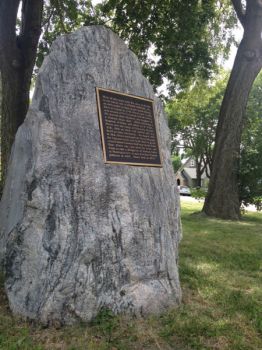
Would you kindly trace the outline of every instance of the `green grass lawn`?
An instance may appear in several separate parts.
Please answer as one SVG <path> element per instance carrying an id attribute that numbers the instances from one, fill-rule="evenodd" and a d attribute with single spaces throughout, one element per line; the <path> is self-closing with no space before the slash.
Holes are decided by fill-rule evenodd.
<path id="1" fill-rule="evenodd" d="M 0 349 L 92 349 L 97 350 L 108 349 L 112 350 L 145 349 L 174 349 L 183 350 L 188 349 L 257 350 L 262 349 L 262 214 L 248 213 L 241 222 L 233 222 L 201 217 L 192 213 L 201 209 L 200 204 L 182 203 L 183 239 L 180 246 L 180 275 L 183 293 L 183 303 L 178 309 L 172 310 L 160 317 L 151 317 L 147 319 L 135 319 L 124 317 L 115 317 L 108 312 L 103 311 L 91 325 L 83 325 L 58 329 L 46 329 L 17 320 L 11 316 L 2 286 L 0 290 Z"/>

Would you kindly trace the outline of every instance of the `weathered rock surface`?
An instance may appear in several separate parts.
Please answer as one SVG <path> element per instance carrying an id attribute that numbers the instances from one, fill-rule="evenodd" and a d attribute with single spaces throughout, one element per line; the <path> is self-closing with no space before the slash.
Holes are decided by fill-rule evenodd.
<path id="1" fill-rule="evenodd" d="M 178 199 L 169 150 L 169 131 L 161 103 L 155 97 L 151 86 L 142 75 L 137 58 L 117 35 L 102 26 L 94 26 L 81 29 L 72 34 L 63 36 L 56 40 L 39 73 L 33 100 L 24 124 L 19 128 L 12 151 L 7 180 L 0 208 L 0 256 L 4 264 L 6 276 L 6 289 L 12 312 L 46 323 L 57 321 L 69 324 L 79 320 L 87 321 L 96 315 L 101 307 L 108 307 L 116 313 L 121 312 L 140 314 L 163 311 L 167 307 L 178 304 L 181 297 L 177 266 L 179 240 L 181 235 Z M 163 168 L 142 167 L 104 164 L 101 145 L 95 90 L 96 86 L 156 99 L 156 122 L 160 137 L 160 144 L 163 160 Z"/>

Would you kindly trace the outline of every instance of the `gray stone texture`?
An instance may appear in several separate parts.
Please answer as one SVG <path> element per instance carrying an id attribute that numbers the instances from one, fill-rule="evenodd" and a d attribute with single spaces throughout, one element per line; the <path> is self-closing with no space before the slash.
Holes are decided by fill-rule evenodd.
<path id="1" fill-rule="evenodd" d="M 177 305 L 181 298 L 177 264 L 178 258 L 178 246 L 181 236 L 179 201 L 173 171 L 170 160 L 170 135 L 161 103 L 155 96 L 149 82 L 143 77 L 138 59 L 116 34 L 102 26 L 84 27 L 71 34 L 60 37 L 53 43 L 50 54 L 45 59 L 38 76 L 34 97 L 25 121 L 17 133 L 11 156 L 8 174 L 0 209 L 0 255 L 6 275 L 6 289 L 12 311 L 16 314 L 48 324 L 55 322 L 71 324 L 79 320 L 90 321 L 102 307 L 110 308 L 115 313 L 123 312 L 138 315 L 161 312 L 168 307 Z M 155 99 L 156 121 L 164 168 L 104 164 L 103 160 L 96 102 L 95 87 L 102 87 Z"/>

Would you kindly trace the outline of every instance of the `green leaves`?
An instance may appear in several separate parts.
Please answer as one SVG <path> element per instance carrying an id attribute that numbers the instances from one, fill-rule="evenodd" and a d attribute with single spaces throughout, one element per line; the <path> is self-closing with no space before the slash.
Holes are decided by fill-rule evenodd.
<path id="1" fill-rule="evenodd" d="M 172 134 L 173 148 L 173 152 L 177 153 L 181 145 L 187 155 L 193 155 L 195 159 L 205 158 L 208 164 L 212 169 L 212 157 L 216 128 L 220 107 L 228 77 L 224 72 L 220 77 L 213 81 L 197 81 L 193 87 L 178 94 L 175 99 L 168 103 L 166 108 L 169 118 L 169 124 Z M 262 104 L 261 96 L 262 90 L 262 72 L 255 82 L 249 98 L 246 116 L 246 121 L 242 137 L 240 160 L 239 179 L 239 187 L 240 199 L 245 205 L 250 204 L 254 204 L 261 205 L 262 191 Z"/>
<path id="2" fill-rule="evenodd" d="M 99 24 L 98 13 L 99 7 L 94 8 L 91 0 L 82 0 L 78 1 L 74 0 L 68 0 L 64 1 L 58 0 L 51 0 L 45 2 L 44 7 L 42 25 L 42 36 L 39 44 L 37 60 L 35 65 L 39 68 L 41 65 L 44 57 L 48 52 L 52 43 L 56 37 L 62 34 L 71 32 L 84 25 Z"/>
<path id="3" fill-rule="evenodd" d="M 221 76 L 212 81 L 206 82 L 201 80 L 196 82 L 191 88 L 178 94 L 174 100 L 167 104 L 166 108 L 169 118 L 169 124 L 173 137 L 174 142 L 183 146 L 186 153 L 192 155 L 196 158 L 203 158 L 207 159 L 211 167 L 212 159 L 212 154 L 215 137 L 216 126 L 220 107 L 226 84 L 228 78 L 226 74 L 222 72 Z"/>
<path id="4" fill-rule="evenodd" d="M 43 16 L 42 35 L 38 50 L 37 67 L 41 65 L 44 57 L 48 52 L 52 42 L 59 35 L 75 30 L 83 25 L 104 24 L 110 27 L 124 39 L 136 54 L 142 63 L 144 74 L 148 77 L 155 88 L 162 84 L 164 78 L 168 78 L 170 94 L 189 86 L 195 78 L 208 79 L 212 72 L 217 69 L 216 61 L 219 56 L 227 55 L 233 40 L 232 30 L 236 24 L 236 19 L 230 0 L 217 1 L 213 0 L 200 1 L 196 0 L 186 0 L 182 1 L 172 0 L 164 0 L 160 1 L 152 0 L 143 1 L 133 0 L 106 0 L 94 7 L 91 0 L 50 0 L 45 2 Z"/>
<path id="5" fill-rule="evenodd" d="M 262 131 L 262 103 L 261 99 L 262 85 L 262 73 L 260 73 L 257 78 L 251 91 L 246 113 L 246 124 L 243 133 L 241 147 L 240 170 L 239 179 L 240 197 L 244 204 L 259 204 L 259 198 L 262 198 L 262 137 L 261 139 Z"/>
<path id="6" fill-rule="evenodd" d="M 232 42 L 232 28 L 237 24 L 230 1 L 221 2 L 213 0 L 202 1 L 190 0 L 179 1 L 175 0 L 164 0 L 160 2 L 155 0 L 137 1 L 124 0 L 118 1 L 110 0 L 105 2 L 101 9 L 102 16 L 110 20 L 110 25 L 122 38 L 128 42 L 130 47 L 138 56 L 143 64 L 144 72 L 155 86 L 159 86 L 163 81 L 164 76 L 170 81 L 170 91 L 173 92 L 179 88 L 188 86 L 192 79 L 198 78 L 207 79 L 216 67 L 217 57 L 222 53 L 227 54 L 229 46 Z M 154 58 L 149 51 L 153 51 Z"/>

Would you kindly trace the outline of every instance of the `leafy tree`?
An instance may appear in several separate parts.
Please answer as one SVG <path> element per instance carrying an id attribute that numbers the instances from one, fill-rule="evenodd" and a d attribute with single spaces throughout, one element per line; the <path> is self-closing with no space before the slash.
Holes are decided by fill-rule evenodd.
<path id="1" fill-rule="evenodd" d="M 197 77 L 208 78 L 216 67 L 217 58 L 222 53 L 227 54 L 233 41 L 232 30 L 236 22 L 233 9 L 230 5 L 230 0 L 219 1 L 215 0 L 200 1 L 196 0 L 164 0 L 160 1 L 152 0 L 143 1 L 135 0 L 107 0 L 100 8 L 101 16 L 122 38 L 128 42 L 130 47 L 138 56 L 143 65 L 144 72 L 155 86 L 160 86 L 165 78 L 169 80 L 171 92 L 186 86 Z M 154 54 L 157 58 L 155 61 L 150 53 Z"/>
<path id="2" fill-rule="evenodd" d="M 187 92 L 180 93 L 176 98 L 167 105 L 167 110 L 169 117 L 169 122 L 171 129 L 175 146 L 183 147 L 188 155 L 194 155 L 195 159 L 206 158 L 208 163 L 212 167 L 212 150 L 215 139 L 215 133 L 221 102 L 225 89 L 228 77 L 222 76 L 211 84 L 206 82 L 200 82 Z M 240 167 L 238 173 L 238 182 L 240 197 L 240 202 L 246 205 L 251 204 L 262 204 L 262 102 L 261 98 L 262 92 L 262 73 L 260 73 L 255 82 L 249 98 L 241 144 L 240 161 Z M 205 166 L 202 162 L 202 171 Z M 198 191 L 195 196 L 199 196 Z M 209 128 L 205 127 L 209 124 Z"/>
<path id="3" fill-rule="evenodd" d="M 234 64 L 220 110 L 219 120 L 217 128 L 215 146 L 213 160 L 213 168 L 209 184 L 208 194 L 205 201 L 203 211 L 208 215 L 226 219 L 239 219 L 240 215 L 240 202 L 238 182 L 240 151 L 241 138 L 244 122 L 245 111 L 250 91 L 254 81 L 261 69 L 262 65 L 262 0 L 231 0 L 238 18 L 244 29 L 244 34 L 238 49 Z"/>
<path id="4" fill-rule="evenodd" d="M 1 174 L 3 179 L 7 169 L 7 164 L 15 134 L 18 128 L 22 123 L 26 115 L 29 103 L 29 92 L 32 75 L 35 64 L 39 67 L 41 64 L 44 56 L 48 51 L 52 42 L 56 36 L 62 33 L 66 33 L 88 22 L 96 23 L 95 12 L 90 0 L 68 0 L 64 1 L 58 0 L 0 0 L 0 69 L 2 77 L 3 96 L 1 112 Z M 22 5 L 22 14 L 20 19 L 18 13 L 19 5 Z"/>
<path id="5" fill-rule="evenodd" d="M 108 0 L 94 9 L 90 0 L 11 0 L 0 0 L 0 67 L 2 75 L 3 96 L 1 126 L 2 172 L 4 178 L 12 143 L 18 127 L 24 120 L 28 107 L 30 82 L 35 63 L 39 66 L 51 43 L 57 35 L 68 32 L 84 24 L 105 23 L 118 33 L 122 38 L 126 40 L 144 64 L 144 71 L 155 85 L 160 85 L 164 77 L 168 78 L 173 88 L 186 86 L 192 77 L 208 77 L 216 65 L 216 60 L 221 51 L 227 52 L 232 39 L 230 32 L 235 23 L 235 18 L 232 14 L 232 9 L 229 5 L 229 0 L 208 0 L 204 1 L 192 0 L 176 1 L 164 0 L 160 2 L 155 0 L 140 1 L 136 0 Z M 22 18 L 18 18 L 18 5 L 22 3 Z M 150 57 L 150 49 L 159 59 L 153 61 Z"/>
<path id="6" fill-rule="evenodd" d="M 181 166 L 182 164 L 181 157 L 178 155 L 172 155 L 171 159 L 174 171 L 176 173 Z"/>
<path id="7" fill-rule="evenodd" d="M 92 0 L 67 0 L 63 1 L 59 0 L 50 0 L 44 2 L 42 25 L 42 35 L 39 42 L 38 53 L 36 63 L 36 68 L 40 67 L 45 56 L 49 51 L 52 43 L 58 35 L 69 33 L 84 25 L 103 24 L 102 19 L 100 21 L 97 9 L 92 4 Z"/>
<path id="8" fill-rule="evenodd" d="M 175 99 L 168 103 L 166 108 L 169 118 L 169 125 L 171 129 L 174 147 L 183 147 L 188 156 L 193 156 L 196 162 L 197 186 L 201 187 L 201 177 L 205 171 L 209 178 L 212 167 L 212 156 L 215 138 L 215 132 L 218 118 L 219 110 L 228 77 L 224 72 L 221 76 L 208 82 L 202 80 L 195 83 L 194 86 L 178 94 Z"/>
<path id="9" fill-rule="evenodd" d="M 244 204 L 262 204 L 262 137 L 261 139 L 262 131 L 262 102 L 261 98 L 262 94 L 262 73 L 260 73 L 253 86 L 247 107 L 246 120 L 245 127 L 243 133 L 241 145 L 240 170 L 239 178 L 240 194 L 240 201 Z"/>

